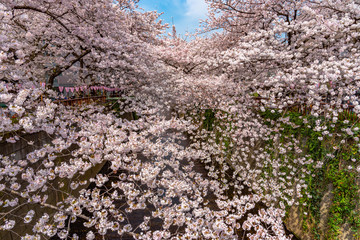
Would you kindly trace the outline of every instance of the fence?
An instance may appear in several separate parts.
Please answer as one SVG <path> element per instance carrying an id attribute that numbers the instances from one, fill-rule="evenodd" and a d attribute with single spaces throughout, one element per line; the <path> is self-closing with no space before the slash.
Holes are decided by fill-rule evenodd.
<path id="1" fill-rule="evenodd" d="M 95 97 L 91 97 L 79 98 L 71 99 L 55 100 L 54 103 L 57 103 L 62 104 L 66 106 L 73 106 L 85 104 L 88 104 L 94 101 L 99 102 L 106 102 L 106 96 L 93 96 Z"/>

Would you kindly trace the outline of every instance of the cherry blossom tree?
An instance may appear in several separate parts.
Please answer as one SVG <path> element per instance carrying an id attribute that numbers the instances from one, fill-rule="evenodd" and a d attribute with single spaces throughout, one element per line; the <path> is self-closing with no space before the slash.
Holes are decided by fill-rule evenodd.
<path id="1" fill-rule="evenodd" d="M 219 125 L 208 133 L 202 131 L 197 138 L 208 143 L 201 146 L 210 152 L 218 149 L 216 161 L 231 165 L 239 174 L 239 178 L 256 192 L 261 193 L 263 201 L 284 209 L 288 206 L 297 205 L 299 199 L 311 201 L 309 178 L 315 178 L 321 168 L 333 160 L 340 151 L 349 156 L 348 146 L 358 142 L 356 122 L 344 121 L 345 127 L 341 127 L 344 113 L 350 107 L 353 114 L 358 115 L 358 65 L 359 43 L 358 38 L 359 4 L 354 1 L 209 1 L 211 13 L 207 25 L 208 29 L 221 28 L 222 32 L 216 34 L 208 41 L 213 50 L 206 58 L 207 62 L 199 66 L 196 72 L 203 72 L 203 76 L 197 76 L 192 79 L 187 75 L 181 85 L 187 84 L 183 91 L 189 88 L 198 95 L 203 104 L 194 109 L 195 113 L 203 112 L 204 116 L 211 110 Z M 308 127 L 318 135 L 318 142 L 339 141 L 340 145 L 327 148 L 326 154 L 313 158 L 305 152 L 307 147 L 295 133 L 285 141 L 281 139 L 286 133 L 284 126 L 295 128 Z M 304 116 L 295 124 L 289 114 L 294 108 L 306 110 L 313 119 L 317 119 L 313 125 Z M 354 157 L 353 160 L 343 162 L 345 168 L 350 170 L 347 174 L 358 174 L 358 161 Z M 264 120 L 262 116 L 268 112 L 279 114 L 280 118 Z M 220 70 L 215 73 L 208 70 L 215 69 Z M 268 174 L 263 172 L 272 169 Z M 204 118 L 198 123 L 204 123 Z M 305 216 L 308 211 L 304 210 Z"/>
<path id="2" fill-rule="evenodd" d="M 65 74 L 70 71 L 77 76 L 77 81 L 88 84 L 107 81 L 111 81 L 113 85 L 118 84 L 126 84 L 150 77 L 152 73 L 151 50 L 148 46 L 160 42 L 156 37 L 161 33 L 164 27 L 157 20 L 158 13 L 154 12 L 141 13 L 135 10 L 136 2 L 130 1 L 106 1 L 2 1 L 2 60 L 3 64 L 2 78 L 9 80 L 22 80 L 43 81 L 46 76 L 48 85 L 52 86 L 55 78 L 61 74 Z"/>
<path id="3" fill-rule="evenodd" d="M 28 134 L 42 133 L 47 136 L 48 142 L 37 145 L 21 159 L 13 155 L 0 156 L 0 229 L 3 236 L 24 239 L 48 239 L 56 236 L 61 239 L 92 239 L 113 236 L 140 239 L 290 239 L 282 224 L 288 208 L 311 198 L 309 179 L 336 155 L 336 151 L 358 141 L 356 124 L 340 125 L 338 120 L 350 100 L 355 114 L 359 114 L 356 92 L 359 87 L 359 4 L 354 1 L 241 1 L 209 0 L 210 14 L 206 29 L 222 28 L 221 32 L 189 42 L 176 38 L 170 40 L 160 36 L 164 28 L 155 12 L 138 11 L 135 1 L 91 1 L 73 0 L 13 1 L 1 0 L 0 5 L 0 58 L 1 64 L 0 101 L 8 106 L 0 112 L 1 144 L 16 144 Z M 50 100 L 58 95 L 51 87 L 56 76 L 70 72 L 77 74 L 77 83 L 88 85 L 99 83 L 126 88 L 118 102 L 105 106 L 94 104 L 68 108 Z M 311 129 L 319 141 L 332 139 L 341 142 L 333 149 L 315 158 L 307 154 L 301 139 L 295 133 L 285 134 L 290 129 Z M 287 115 L 296 105 L 308 110 L 310 117 Z M 343 162 L 351 173 L 358 171 L 358 159 Z M 46 81 L 50 88 L 39 88 L 37 83 Z M 128 113 L 136 113 L 137 118 L 125 119 Z M 76 231 L 77 225 L 86 230 L 84 235 Z M 206 169 L 205 174 L 197 169 L 198 163 Z"/>
<path id="4" fill-rule="evenodd" d="M 179 111 L 185 114 L 193 109 L 192 117 L 202 115 L 196 122 L 200 125 L 195 137 L 194 147 L 204 149 L 213 157 L 204 161 L 235 169 L 238 174 L 237 178 L 261 195 L 262 200 L 268 204 L 277 206 L 283 209 L 299 204 L 300 198 L 304 206 L 303 215 L 308 214 L 306 203 L 311 202 L 313 186 L 309 183 L 331 162 L 339 159 L 339 152 L 351 157 L 348 147 L 358 142 L 357 121 L 343 120 L 346 111 L 358 116 L 359 27 L 359 2 L 353 1 L 208 1 L 211 12 L 206 26 L 209 30 L 221 28 L 222 32 L 216 33 L 212 38 L 197 40 L 185 45 L 193 49 L 193 54 L 188 55 L 186 66 L 196 66 L 192 69 L 193 75 L 185 74 L 179 82 L 179 94 L 182 98 L 178 103 Z M 325 147 L 327 151 L 315 157 L 307 154 L 308 148 L 296 134 L 283 138 L 287 131 L 285 127 L 295 129 L 310 128 L 320 145 L 333 141 L 339 141 L 340 145 Z M 340 160 L 339 165 L 346 169 L 343 174 L 358 174 L 358 156 L 350 160 Z M 184 58 L 179 54 L 173 54 L 171 66 L 183 66 Z M 295 109 L 308 112 L 306 117 L 300 116 L 296 124 L 290 116 Z M 204 132 L 203 126 L 210 118 L 217 119 L 211 124 L 220 124 Z M 225 172 L 215 168 L 213 174 L 226 183 Z M 181 107 L 180 101 L 190 103 L 185 107 Z M 211 45 L 211 51 L 199 51 L 196 49 L 207 49 Z M 268 119 L 264 118 L 268 113 L 275 114 Z M 185 44 L 179 43 L 179 50 Z M 175 65 L 177 55 L 179 64 Z M 201 64 L 195 64 L 202 58 Z"/>

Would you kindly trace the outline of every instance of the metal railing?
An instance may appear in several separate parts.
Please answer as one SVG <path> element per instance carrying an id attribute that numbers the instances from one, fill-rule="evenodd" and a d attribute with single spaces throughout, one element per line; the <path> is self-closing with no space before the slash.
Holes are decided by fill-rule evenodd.
<path id="1" fill-rule="evenodd" d="M 68 99 L 54 100 L 54 103 L 62 104 L 66 106 L 76 106 L 84 104 L 89 104 L 93 102 L 106 102 L 106 96 L 92 96 L 90 97 L 80 98 Z"/>

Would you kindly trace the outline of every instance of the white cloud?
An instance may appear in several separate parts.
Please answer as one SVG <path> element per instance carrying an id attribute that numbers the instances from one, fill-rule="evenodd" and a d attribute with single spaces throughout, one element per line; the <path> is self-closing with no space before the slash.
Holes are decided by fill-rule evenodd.
<path id="1" fill-rule="evenodd" d="M 186 14 L 187 16 L 199 18 L 203 17 L 204 18 L 206 16 L 207 12 L 207 5 L 205 1 L 206 0 L 186 0 L 187 11 Z"/>

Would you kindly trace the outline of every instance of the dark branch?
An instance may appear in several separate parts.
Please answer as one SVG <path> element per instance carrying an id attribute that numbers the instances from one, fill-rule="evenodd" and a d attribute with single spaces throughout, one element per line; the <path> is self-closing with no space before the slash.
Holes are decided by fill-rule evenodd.
<path id="1" fill-rule="evenodd" d="M 53 72 L 49 78 L 49 84 L 50 88 L 52 86 L 55 79 L 58 76 L 62 73 L 67 70 L 91 52 L 91 50 L 86 50 L 83 54 L 79 55 L 76 59 L 72 60 L 67 66 L 63 67 L 59 67 L 59 66 L 54 69 Z"/>

